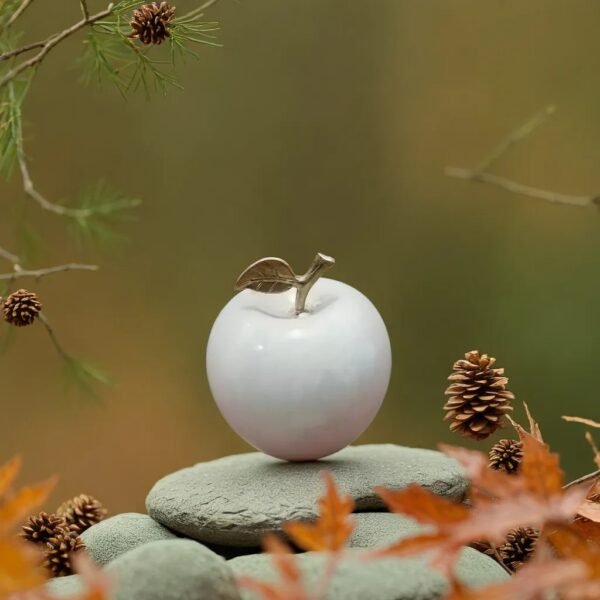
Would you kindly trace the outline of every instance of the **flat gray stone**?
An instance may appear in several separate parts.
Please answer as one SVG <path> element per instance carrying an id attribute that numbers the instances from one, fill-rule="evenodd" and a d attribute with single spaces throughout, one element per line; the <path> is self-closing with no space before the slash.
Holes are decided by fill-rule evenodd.
<path id="1" fill-rule="evenodd" d="M 112 561 L 105 569 L 115 583 L 114 600 L 239 600 L 239 594 L 235 585 L 233 573 L 227 561 L 199 543 L 191 540 L 176 539 L 151 542 L 133 549 Z"/>
<path id="2" fill-rule="evenodd" d="M 146 515 L 137 513 L 124 513 L 112 517 L 98 523 L 87 530 L 81 536 L 87 551 L 97 564 L 104 566 L 122 554 L 147 542 L 178 538 L 176 535 Z"/>
<path id="3" fill-rule="evenodd" d="M 444 597 L 449 587 L 442 576 L 428 566 L 424 558 L 398 559 L 391 558 L 372 560 L 358 557 L 358 552 L 354 551 L 342 559 L 336 570 L 328 588 L 325 600 L 434 600 Z M 489 583 L 502 581 L 508 577 L 505 571 L 492 559 L 472 549 L 468 548 L 463 551 L 458 566 L 458 577 L 465 585 L 476 587 Z M 262 554 L 233 559 L 229 562 L 237 577 L 245 576 L 269 582 L 278 582 L 278 575 L 273 566 L 272 557 Z M 307 553 L 296 556 L 308 590 L 314 593 L 322 575 L 327 557 L 321 553 Z M 252 592 L 240 589 L 241 600 L 258 600 L 257 596 Z"/>
<path id="4" fill-rule="evenodd" d="M 359 513 L 354 515 L 355 527 L 348 544 L 349 548 L 372 548 L 388 546 L 401 539 L 424 532 L 429 528 L 418 523 L 412 519 L 401 515 L 383 512 Z"/>
<path id="5" fill-rule="evenodd" d="M 383 509 L 384 505 L 373 489 L 382 485 L 392 489 L 401 489 L 412 483 L 417 483 L 440 495 L 461 500 L 469 485 L 457 463 L 437 451 L 403 447 L 388 444 L 349 447 L 321 461 L 298 463 L 283 462 L 260 453 L 250 453 L 227 457 L 186 468 L 165 477 L 155 484 L 147 497 L 146 506 L 150 516 L 170 529 L 188 537 L 209 543 L 233 546 L 257 546 L 266 532 L 280 531 L 284 521 L 315 518 L 316 500 L 324 491 L 320 471 L 327 469 L 332 472 L 340 489 L 354 498 L 357 510 L 363 511 Z"/>
<path id="6" fill-rule="evenodd" d="M 76 596 L 84 592 L 85 588 L 78 574 L 51 579 L 45 586 L 51 598 L 59 598 Z"/>

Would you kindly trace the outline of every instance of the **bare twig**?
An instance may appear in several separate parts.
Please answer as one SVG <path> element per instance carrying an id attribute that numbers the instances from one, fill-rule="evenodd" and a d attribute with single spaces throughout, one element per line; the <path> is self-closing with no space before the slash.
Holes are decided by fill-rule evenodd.
<path id="1" fill-rule="evenodd" d="M 89 10 L 87 4 L 87 0 L 80 0 L 80 5 L 83 17 L 87 20 L 90 16 Z"/>
<path id="2" fill-rule="evenodd" d="M 19 257 L 16 255 L 0 247 L 0 256 L 14 265 L 17 265 L 20 261 Z"/>
<path id="3" fill-rule="evenodd" d="M 19 7 L 15 11 L 8 20 L 6 24 L 7 27 L 10 27 L 25 11 L 33 2 L 35 0 L 23 0 Z"/>
<path id="4" fill-rule="evenodd" d="M 191 18 L 201 14 L 206 10 L 218 2 L 220 0 L 208 0 L 200 6 L 190 11 L 181 17 L 182 19 Z"/>
<path id="5" fill-rule="evenodd" d="M 30 277 L 38 280 L 50 275 L 58 273 L 77 270 L 80 271 L 98 271 L 98 265 L 79 264 L 75 263 L 66 264 L 37 270 L 26 270 L 21 268 L 16 265 L 14 272 L 10 273 L 0 274 L 0 280 L 7 280 L 12 281 L 17 279 Z"/>
<path id="6" fill-rule="evenodd" d="M 563 489 L 568 489 L 573 487 L 582 486 L 589 484 L 597 479 L 600 479 L 600 469 L 594 472 L 583 476 L 565 485 Z"/>
<path id="7" fill-rule="evenodd" d="M 0 80 L 0 89 L 10 82 L 21 73 L 40 64 L 51 50 L 61 42 L 75 33 L 84 27 L 102 19 L 108 16 L 112 13 L 114 6 L 112 2 L 106 9 L 93 15 L 84 18 L 66 29 L 52 36 L 45 41 L 40 51 L 31 58 L 22 62 L 6 73 Z"/>
<path id="8" fill-rule="evenodd" d="M 500 176 L 485 172 L 479 173 L 468 169 L 453 167 L 447 167 L 444 172 L 447 176 L 477 182 L 481 182 L 491 184 L 513 193 L 519 194 L 538 199 L 554 202 L 583 207 L 597 204 L 600 200 L 600 195 L 586 196 L 578 196 L 559 193 L 530 186 Z"/>
<path id="9" fill-rule="evenodd" d="M 502 156 L 517 143 L 529 136 L 535 129 L 547 120 L 555 111 L 555 106 L 548 105 L 507 136 L 473 169 L 457 167 L 446 167 L 444 173 L 450 177 L 476 182 L 494 185 L 509 192 L 551 202 L 583 207 L 598 205 L 600 201 L 600 194 L 588 196 L 565 194 L 527 185 L 489 172 L 488 169 Z"/>
<path id="10" fill-rule="evenodd" d="M 54 330 L 43 312 L 39 312 L 38 318 L 44 325 L 50 337 L 52 342 L 60 356 L 66 361 L 70 361 L 71 357 L 64 349 L 60 343 L 56 334 Z"/>
<path id="11" fill-rule="evenodd" d="M 13 50 L 8 51 L 0 55 L 0 62 L 7 60 L 14 57 L 31 50 L 45 46 L 45 41 L 37 41 L 39 42 L 34 42 Z"/>

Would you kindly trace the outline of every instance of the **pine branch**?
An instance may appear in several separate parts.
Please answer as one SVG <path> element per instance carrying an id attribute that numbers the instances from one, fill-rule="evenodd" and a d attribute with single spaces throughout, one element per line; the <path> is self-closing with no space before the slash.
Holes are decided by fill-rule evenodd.
<path id="1" fill-rule="evenodd" d="M 26 270 L 18 266 L 18 263 L 15 263 L 15 271 L 11 273 L 0 274 L 0 280 L 13 281 L 17 279 L 30 277 L 38 280 L 50 275 L 70 271 L 97 271 L 99 267 L 94 265 L 71 263 L 35 270 Z"/>
<path id="2" fill-rule="evenodd" d="M 33 4 L 34 0 L 23 0 L 20 5 L 11 16 L 7 22 L 5 26 L 9 27 L 26 11 L 28 7 L 29 7 Z"/>
<path id="3" fill-rule="evenodd" d="M 40 64 L 51 50 L 66 39 L 83 28 L 109 16 L 113 12 L 114 4 L 110 3 L 106 9 L 95 14 L 86 17 L 64 30 L 52 36 L 46 40 L 38 53 L 28 60 L 24 61 L 7 72 L 0 80 L 0 90 L 23 72 Z"/>
<path id="4" fill-rule="evenodd" d="M 515 145 L 527 137 L 540 125 L 556 111 L 554 105 L 549 105 L 537 113 L 522 125 L 512 132 L 497 145 L 488 156 L 481 160 L 477 166 L 472 169 L 457 167 L 445 167 L 444 172 L 446 176 L 465 180 L 493 185 L 509 192 L 551 202 L 581 207 L 600 206 L 600 194 L 590 195 L 576 195 L 566 194 L 527 185 L 502 176 L 491 173 L 488 170 L 496 161 Z"/>

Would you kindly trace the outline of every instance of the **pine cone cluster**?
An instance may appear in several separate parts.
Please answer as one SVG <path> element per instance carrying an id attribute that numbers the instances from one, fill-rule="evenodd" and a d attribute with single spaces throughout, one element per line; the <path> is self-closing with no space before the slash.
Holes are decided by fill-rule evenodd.
<path id="1" fill-rule="evenodd" d="M 502 439 L 492 447 L 489 453 L 489 466 L 491 469 L 505 472 L 509 474 L 517 474 L 523 457 L 523 447 L 521 442 L 514 440 L 506 439 Z"/>
<path id="2" fill-rule="evenodd" d="M 513 572 L 522 567 L 524 563 L 530 559 L 535 549 L 539 535 L 539 531 L 530 527 L 520 527 L 509 532 L 504 544 L 497 549 L 500 557 L 506 566 L 510 568 Z"/>
<path id="3" fill-rule="evenodd" d="M 73 574 L 72 555 L 85 547 L 77 533 L 65 529 L 61 529 L 56 532 L 55 536 L 47 540 L 44 565 L 54 577 L 60 577 Z"/>
<path id="4" fill-rule="evenodd" d="M 168 28 L 168 24 L 175 14 L 176 8 L 171 6 L 166 1 L 159 2 L 153 2 L 142 6 L 133 12 L 131 24 L 132 31 L 129 37 L 134 39 L 138 39 L 144 44 L 149 45 L 153 44 L 160 45 L 171 35 Z"/>
<path id="5" fill-rule="evenodd" d="M 21 536 L 26 540 L 32 543 L 44 545 L 44 565 L 55 578 L 72 574 L 72 555 L 85 547 L 79 535 L 93 525 L 104 519 L 107 512 L 99 501 L 88 495 L 82 494 L 62 504 L 54 514 L 41 513 L 36 516 L 31 516 L 22 528 Z"/>
<path id="6" fill-rule="evenodd" d="M 68 528 L 72 531 L 78 534 L 82 533 L 93 525 L 101 521 L 106 517 L 107 511 L 99 501 L 93 497 L 85 494 L 82 494 L 62 504 L 57 510 L 57 515 L 64 520 Z"/>
<path id="7" fill-rule="evenodd" d="M 57 532 L 65 527 L 65 523 L 63 519 L 54 514 L 49 514 L 42 512 L 35 516 L 31 516 L 22 528 L 21 536 L 28 541 L 34 543 L 45 543 L 51 538 L 55 536 Z"/>
<path id="8" fill-rule="evenodd" d="M 503 425 L 503 416 L 514 409 L 511 405 L 514 395 L 505 388 L 509 380 L 504 375 L 504 369 L 498 368 L 493 368 L 496 359 L 475 350 L 465 354 L 465 358 L 455 362 L 453 366 L 453 372 L 448 378 L 451 383 L 445 393 L 450 396 L 444 407 L 446 413 L 444 420 L 450 420 L 450 430 L 457 432 L 464 437 L 479 440 L 485 439 L 494 433 L 497 429 Z"/>
<path id="9" fill-rule="evenodd" d="M 4 320 L 8 323 L 19 327 L 24 326 L 31 325 L 38 316 L 42 308 L 42 304 L 38 300 L 37 295 L 24 289 L 20 289 L 10 295 L 4 300 L 2 308 Z"/>

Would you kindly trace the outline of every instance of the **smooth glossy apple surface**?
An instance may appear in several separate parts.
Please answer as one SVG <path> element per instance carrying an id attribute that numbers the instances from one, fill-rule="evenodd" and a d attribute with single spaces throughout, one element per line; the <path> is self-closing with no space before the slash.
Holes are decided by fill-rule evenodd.
<path id="1" fill-rule="evenodd" d="M 354 288 L 336 280 L 323 278 L 318 280 L 310 292 L 304 314 L 294 315 L 295 288 L 279 294 L 264 294 L 247 289 L 233 297 L 220 313 L 211 331 L 207 351 L 207 368 L 209 383 L 217 405 L 232 428 L 251 445 L 272 456 L 291 461 L 313 460 L 327 456 L 349 445 L 367 428 L 380 408 L 388 386 L 391 369 L 391 348 L 385 324 L 373 304 Z"/>

